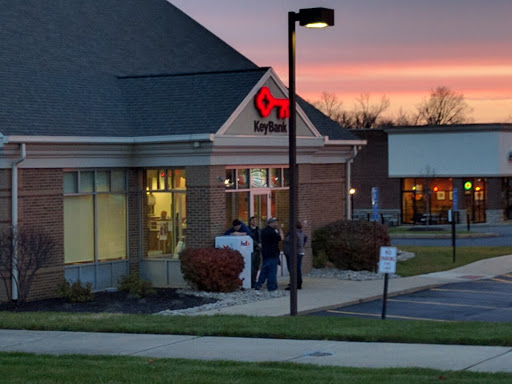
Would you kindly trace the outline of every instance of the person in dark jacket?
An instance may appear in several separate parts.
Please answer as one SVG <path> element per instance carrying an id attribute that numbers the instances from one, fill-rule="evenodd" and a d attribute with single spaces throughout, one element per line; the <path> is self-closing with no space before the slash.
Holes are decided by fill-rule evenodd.
<path id="1" fill-rule="evenodd" d="M 232 223 L 232 227 L 227 230 L 224 234 L 226 236 L 251 236 L 251 232 L 249 228 L 243 222 L 238 219 L 234 219 Z"/>
<path id="2" fill-rule="evenodd" d="M 253 251 L 251 255 L 251 287 L 255 289 L 256 283 L 257 274 L 260 268 L 261 260 L 261 229 L 257 225 L 257 217 L 253 216 L 249 219 L 249 228 L 251 233 L 251 237 L 253 241 Z"/>
<path id="3" fill-rule="evenodd" d="M 297 289 L 302 289 L 302 260 L 305 253 L 305 245 L 308 239 L 307 235 L 303 232 L 301 223 L 297 221 L 296 230 L 296 236 L 297 268 Z M 290 271 L 291 265 L 291 258 L 292 254 L 291 245 L 289 234 L 287 234 L 285 238 L 283 246 L 286 259 L 287 263 L 288 271 Z M 286 290 L 290 290 L 290 283 L 286 289 Z"/>
<path id="4" fill-rule="evenodd" d="M 277 269 L 279 261 L 279 256 L 280 252 L 278 243 L 284 239 L 284 235 L 282 230 L 278 225 L 277 218 L 273 217 L 268 220 L 268 226 L 261 231 L 262 245 L 262 259 L 263 259 L 261 271 L 255 287 L 256 290 L 260 290 L 265 281 L 267 282 L 267 291 L 273 291 L 277 289 Z"/>

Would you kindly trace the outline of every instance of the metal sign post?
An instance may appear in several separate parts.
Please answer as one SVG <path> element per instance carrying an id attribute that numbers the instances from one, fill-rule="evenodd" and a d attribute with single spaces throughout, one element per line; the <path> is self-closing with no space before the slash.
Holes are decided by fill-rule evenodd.
<path id="1" fill-rule="evenodd" d="M 454 188 L 452 193 L 453 197 L 453 210 L 449 211 L 450 215 L 449 220 L 451 222 L 452 236 L 453 258 L 453 263 L 457 262 L 456 261 L 456 218 L 457 214 L 456 213 L 458 209 L 458 189 Z"/>
<path id="2" fill-rule="evenodd" d="M 396 273 L 397 247 L 381 247 L 380 250 L 379 267 L 377 272 L 385 274 L 384 285 L 384 289 L 382 303 L 382 312 L 381 319 L 385 319 L 386 313 L 386 308 L 388 289 L 389 273 Z"/>

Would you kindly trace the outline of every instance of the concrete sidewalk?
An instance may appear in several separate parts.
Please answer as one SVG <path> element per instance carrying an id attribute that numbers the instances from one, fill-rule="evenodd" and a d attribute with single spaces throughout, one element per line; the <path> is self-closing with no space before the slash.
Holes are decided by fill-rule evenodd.
<path id="1" fill-rule="evenodd" d="M 314 311 L 349 305 L 382 298 L 384 286 L 384 280 L 355 281 L 332 279 L 306 278 L 303 283 L 303 290 L 298 290 L 297 309 L 299 314 L 304 314 Z M 388 296 L 394 296 L 426 289 L 437 286 L 446 284 L 493 277 L 505 273 L 512 272 L 512 255 L 508 255 L 491 259 L 483 260 L 458 268 L 448 271 L 403 278 L 389 279 L 388 290 Z M 200 312 L 196 315 L 229 314 L 256 316 L 284 316 L 290 314 L 290 299 L 288 295 L 283 297 Z M 283 289 L 288 283 L 288 278 L 279 281 L 279 288 Z"/>
<path id="2" fill-rule="evenodd" d="M 512 372 L 512 347 L 497 347 L 475 346 L 344 342 L 313 340 L 295 340 L 159 335 L 88 333 L 78 332 L 60 332 L 0 330 L 0 351 L 61 354 L 120 355 L 159 358 L 181 358 L 205 360 L 228 360 L 244 362 L 259 362 L 264 361 L 304 363 L 330 366 L 375 368 L 398 367 L 418 367 L 442 370 L 465 370 L 479 372 Z M 317 279 L 309 278 L 302 283 L 304 288 L 298 292 L 298 308 L 300 313 L 380 298 L 383 290 L 383 281 L 345 281 L 333 279 Z M 389 295 L 416 291 L 443 284 L 488 278 L 502 274 L 512 272 L 512 256 L 505 256 L 478 262 L 449 271 L 413 277 L 389 280 Z M 289 314 L 289 296 L 203 312 L 198 314 L 237 314 L 263 316 L 281 316 Z M 287 283 L 283 279 L 281 289 Z"/>
<path id="3" fill-rule="evenodd" d="M 477 372 L 512 372 L 512 347 L 502 347 L 376 343 L 340 342 L 333 341 L 261 339 L 245 338 L 131 334 L 116 334 L 68 332 L 21 331 L 0 330 L 0 352 L 24 352 L 46 354 L 122 355 L 155 358 L 179 358 L 205 360 L 226 360 L 242 362 L 291 362 L 329 366 L 375 368 L 396 368 L 417 367 L 444 370 L 465 370 Z"/>

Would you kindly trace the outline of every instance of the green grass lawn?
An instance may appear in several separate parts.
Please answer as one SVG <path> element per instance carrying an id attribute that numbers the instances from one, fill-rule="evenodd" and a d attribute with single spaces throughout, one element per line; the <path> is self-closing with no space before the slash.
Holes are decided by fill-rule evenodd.
<path id="1" fill-rule="evenodd" d="M 0 383 L 92 383 L 149 383 L 153 384 L 166 383 L 194 384 L 201 383 L 221 384 L 240 383 L 270 383 L 274 384 L 287 383 L 305 384 L 318 383 L 345 383 L 372 384 L 376 383 L 411 384 L 431 383 L 441 381 L 466 384 L 487 383 L 501 384 L 510 383 L 512 379 L 512 374 L 498 374 L 463 372 L 444 372 L 435 370 L 410 368 L 404 369 L 371 369 L 324 367 L 312 365 L 288 363 L 246 363 L 219 361 L 205 361 L 174 359 L 153 359 L 132 357 L 102 356 L 63 356 L 33 355 L 17 353 L 0 353 Z"/>
<path id="2" fill-rule="evenodd" d="M 453 247 L 405 246 L 400 246 L 399 249 L 401 250 L 415 253 L 416 257 L 406 261 L 397 263 L 397 274 L 404 277 L 449 270 L 481 260 L 506 255 L 512 254 L 512 246 L 508 247 L 456 247 L 456 262 L 453 264 Z"/>
<path id="3" fill-rule="evenodd" d="M 175 316 L 71 313 L 20 313 L 0 312 L 0 329 L 17 329 L 166 334 L 184 334 L 188 335 L 333 340 L 372 342 L 389 342 L 512 346 L 512 324 L 505 323 L 457 322 L 403 321 L 306 316 L 286 317 L 207 316 Z M 259 363 L 211 362 L 188 360 L 101 356 L 51 356 L 14 353 L 0 353 L 0 383 L 66 383 L 165 383 L 169 382 L 190 383 L 253 383 L 265 381 L 276 383 L 296 382 L 301 383 L 430 383 L 442 380 L 460 383 L 512 383 L 512 375 L 463 372 L 445 372 L 422 369 L 363 369 L 302 365 L 286 363 Z M 457 264 L 452 262 L 452 249 L 448 247 L 408 247 L 399 248 L 416 253 L 416 257 L 407 261 L 398 263 L 397 271 L 402 277 L 450 269 L 482 259 L 512 254 L 512 247 L 457 247 Z"/>

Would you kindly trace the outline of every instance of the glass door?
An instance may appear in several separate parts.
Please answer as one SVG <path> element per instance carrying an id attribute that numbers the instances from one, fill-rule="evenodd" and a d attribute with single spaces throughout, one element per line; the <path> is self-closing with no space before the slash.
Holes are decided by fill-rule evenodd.
<path id="1" fill-rule="evenodd" d="M 266 227 L 268 218 L 270 217 L 270 190 L 260 190 L 256 191 L 251 191 L 251 216 L 256 216 L 258 219 L 258 227 L 262 228 Z"/>

